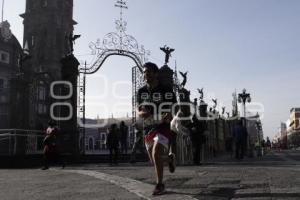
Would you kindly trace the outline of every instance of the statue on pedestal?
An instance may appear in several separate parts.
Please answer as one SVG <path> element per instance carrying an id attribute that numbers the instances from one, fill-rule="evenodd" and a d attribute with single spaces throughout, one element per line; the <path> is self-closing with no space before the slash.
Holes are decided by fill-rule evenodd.
<path id="1" fill-rule="evenodd" d="M 180 74 L 183 78 L 183 80 L 181 84 L 180 85 L 183 89 L 187 81 L 187 72 L 183 73 L 184 72 L 179 71 Z"/>
<path id="2" fill-rule="evenodd" d="M 203 98 L 204 96 L 203 92 L 203 88 L 199 89 L 200 88 L 197 88 L 198 92 L 200 95 L 199 100 L 200 98 L 200 102 L 203 102 Z"/>
<path id="3" fill-rule="evenodd" d="M 217 106 L 217 99 L 212 99 L 213 103 L 214 103 L 213 107 L 214 111 Z"/>
<path id="4" fill-rule="evenodd" d="M 169 47 L 168 48 L 165 44 L 165 46 L 160 48 L 160 50 L 161 50 L 166 54 L 165 57 L 165 65 L 167 65 L 169 61 L 169 56 L 170 58 L 171 54 L 175 49 L 173 49 Z"/>
<path id="5" fill-rule="evenodd" d="M 69 33 L 71 34 L 68 36 L 69 45 L 70 49 L 70 53 L 72 54 L 74 50 L 73 45 L 75 44 L 75 40 L 79 38 L 81 35 L 73 35 L 73 33 Z"/>
<path id="6" fill-rule="evenodd" d="M 226 114 L 225 113 L 225 107 L 222 107 L 222 115 Z"/>

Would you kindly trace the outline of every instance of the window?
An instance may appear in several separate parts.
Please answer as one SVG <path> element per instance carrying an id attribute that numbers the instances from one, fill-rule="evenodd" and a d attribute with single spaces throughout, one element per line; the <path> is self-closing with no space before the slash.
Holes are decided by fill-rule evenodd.
<path id="1" fill-rule="evenodd" d="M 35 44 L 35 38 L 32 34 L 31 39 L 31 46 L 33 47 Z"/>
<path id="2" fill-rule="evenodd" d="M 0 95 L 0 103 L 7 103 L 8 101 L 7 96 L 5 95 Z"/>
<path id="3" fill-rule="evenodd" d="M 44 100 L 42 101 L 46 100 L 46 91 L 45 87 L 41 86 L 39 86 L 38 89 L 38 100 Z"/>
<path id="4" fill-rule="evenodd" d="M 39 103 L 38 106 L 38 114 L 46 114 L 47 108 L 45 104 Z"/>
<path id="5" fill-rule="evenodd" d="M 58 1 L 57 3 L 58 9 L 62 10 L 63 6 L 63 1 Z"/>
<path id="6" fill-rule="evenodd" d="M 7 78 L 4 83 L 4 87 L 6 88 L 10 88 L 11 82 L 11 80 L 7 80 Z"/>
<path id="7" fill-rule="evenodd" d="M 0 115 L 8 115 L 8 109 L 7 105 L 0 105 Z"/>
<path id="8" fill-rule="evenodd" d="M 47 0 L 42 0 L 42 7 L 47 7 L 48 3 Z"/>
<path id="9" fill-rule="evenodd" d="M 4 51 L 0 51 L 0 62 L 4 63 L 9 64 L 9 53 Z"/>

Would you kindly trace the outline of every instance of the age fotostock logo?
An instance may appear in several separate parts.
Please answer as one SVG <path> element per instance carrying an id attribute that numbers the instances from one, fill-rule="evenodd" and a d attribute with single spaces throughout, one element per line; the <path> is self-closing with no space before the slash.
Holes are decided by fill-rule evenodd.
<path id="1" fill-rule="evenodd" d="M 109 114 L 124 113 L 128 112 L 131 107 L 132 95 L 131 93 L 124 93 L 124 88 L 130 87 L 132 83 L 129 81 L 114 81 L 116 82 L 109 81 L 107 77 L 103 75 L 97 75 L 94 81 L 98 83 L 101 82 L 101 91 L 104 91 L 98 95 L 87 95 L 86 97 L 87 101 L 85 106 L 95 112 L 99 112 Z M 163 102 L 159 104 L 149 102 L 145 102 L 138 106 L 145 106 L 149 108 L 153 111 L 153 119 L 160 122 L 164 113 L 168 112 L 177 117 L 177 120 L 192 120 L 194 116 L 199 120 L 214 120 L 220 118 L 227 120 L 233 120 L 238 118 L 238 116 L 228 117 L 223 116 L 220 112 L 216 111 L 211 112 L 207 111 L 206 116 L 200 115 L 200 105 L 195 105 L 191 102 L 176 102 L 178 103 Z M 50 90 L 50 97 L 58 101 L 50 105 L 50 115 L 53 120 L 60 121 L 66 121 L 72 119 L 73 115 L 73 106 L 69 101 L 73 94 L 73 87 L 71 82 L 67 81 L 55 81 L 51 83 Z M 86 123 L 79 117 L 77 117 L 77 122 L 78 126 L 88 128 L 101 128 L 107 126 L 109 122 L 108 117 L 98 120 L 94 120 L 97 122 L 92 124 Z M 252 102 L 247 105 L 247 111 L 255 114 L 258 113 L 261 119 L 263 118 L 264 108 L 263 104 L 256 102 Z M 188 114 L 177 115 L 177 113 L 181 107 L 188 108 L 189 112 Z M 65 106 L 69 112 L 64 112 L 64 116 L 61 116 L 60 109 Z M 247 115 L 246 118 L 249 120 L 256 120 L 252 117 Z M 61 88 L 64 87 L 64 91 L 69 91 L 63 94 L 62 95 Z M 220 106 L 215 109 L 217 110 L 221 106 L 225 106 L 219 101 Z M 153 96 L 159 98 L 159 93 Z M 110 102 L 106 100 L 110 98 Z M 110 107 L 106 104 L 110 103 Z"/>
<path id="2" fill-rule="evenodd" d="M 72 97 L 73 93 L 73 90 L 72 83 L 68 81 L 55 81 L 51 83 L 50 88 L 50 97 L 56 100 L 68 100 Z M 52 103 L 50 107 L 50 116 L 53 120 L 60 121 L 65 121 L 70 120 L 73 116 L 73 107 L 71 103 L 69 102 L 54 102 L 56 103 Z M 54 90 L 55 86 L 66 86 L 68 89 L 68 94 L 64 95 L 61 94 L 61 88 L 59 91 L 59 95 L 55 94 Z M 69 111 L 67 116 L 61 117 L 63 116 L 60 116 L 60 109 L 63 106 L 67 107 Z M 57 106 L 59 111 L 58 114 L 59 116 L 56 116 L 54 111 Z"/>

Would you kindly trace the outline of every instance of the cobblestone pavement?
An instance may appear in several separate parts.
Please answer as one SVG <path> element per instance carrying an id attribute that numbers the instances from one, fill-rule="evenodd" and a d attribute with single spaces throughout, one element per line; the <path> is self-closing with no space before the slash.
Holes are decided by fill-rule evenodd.
<path id="1" fill-rule="evenodd" d="M 88 199 L 102 199 L 106 200 L 121 199 L 182 199 L 221 200 L 225 199 L 242 200 L 258 200 L 300 199 L 300 151 L 285 151 L 279 152 L 275 151 L 269 153 L 262 158 L 248 158 L 238 162 L 228 157 L 224 156 L 215 159 L 210 162 L 200 166 L 183 166 L 177 167 L 176 172 L 172 175 L 165 167 L 165 182 L 167 190 L 167 194 L 156 197 L 150 196 L 154 186 L 153 168 L 146 163 L 139 163 L 135 165 L 126 164 L 122 164 L 112 167 L 105 164 L 94 165 L 69 166 L 65 169 L 53 168 L 50 170 L 44 171 L 37 169 L 24 170 L 20 169 L 16 170 L 0 170 L 0 200 L 37 199 L 49 200 L 52 199 Z"/>

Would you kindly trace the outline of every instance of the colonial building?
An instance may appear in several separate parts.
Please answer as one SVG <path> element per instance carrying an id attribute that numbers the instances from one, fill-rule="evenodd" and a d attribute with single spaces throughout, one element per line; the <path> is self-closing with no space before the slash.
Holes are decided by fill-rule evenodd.
<path id="1" fill-rule="evenodd" d="M 78 67 L 79 63 L 73 55 L 73 27 L 76 23 L 73 19 L 73 0 L 26 0 L 26 8 L 25 13 L 20 15 L 24 20 L 23 50 L 18 42 L 13 35 L 9 36 L 7 28 L 3 31 L 3 27 L 8 27 L 5 23 L 1 25 L 2 36 L 0 38 L 0 87 L 2 92 L 0 94 L 0 128 L 12 128 L 26 130 L 35 130 L 42 131 L 47 125 L 48 119 L 54 119 L 61 130 L 62 151 L 74 154 L 78 154 L 79 142 L 79 137 L 77 129 L 77 100 L 77 83 Z M 19 151 L 27 151 L 25 136 L 28 132 L 23 131 L 18 134 L 24 134 L 18 138 L 18 146 L 25 146 Z M 10 108 L 10 113 L 6 110 Z"/>
<path id="2" fill-rule="evenodd" d="M 286 123 L 281 122 L 280 131 L 280 137 L 281 143 L 283 148 L 287 148 L 287 128 Z"/>
<path id="3" fill-rule="evenodd" d="M 287 129 L 287 140 L 288 146 L 293 147 L 295 147 L 300 146 L 300 126 L 299 122 L 300 116 L 300 108 L 291 108 L 290 112 L 289 123 Z"/>
<path id="4" fill-rule="evenodd" d="M 17 78 L 20 74 L 19 61 L 22 51 L 21 46 L 15 36 L 11 32 L 9 23 L 7 21 L 3 21 L 0 25 L 0 129 L 14 128 L 14 115 L 17 113 L 14 113 L 14 104 L 16 99 L 20 97 L 15 91 L 13 80 Z"/>
<path id="5" fill-rule="evenodd" d="M 23 70 L 29 86 L 29 116 L 28 115 L 30 129 L 39 129 L 44 126 L 45 126 L 50 117 L 50 110 L 51 106 L 55 100 L 50 94 L 51 85 L 55 81 L 62 80 L 62 76 L 61 72 L 63 67 L 61 63 L 62 58 L 72 53 L 71 50 L 70 37 L 73 33 L 73 27 L 76 23 L 73 19 L 73 0 L 42 0 L 38 1 L 34 0 L 26 0 L 26 13 L 19 15 L 23 18 L 24 30 L 23 43 L 24 49 L 30 58 L 23 62 Z M 57 96 L 62 96 L 61 91 L 58 92 Z"/>
<path id="6" fill-rule="evenodd" d="M 261 143 L 263 140 L 263 133 L 262 126 L 259 114 L 257 113 L 258 114 L 247 117 L 247 122 L 248 140 L 248 147 L 250 152 L 248 153 L 251 155 L 253 155 L 256 143 L 261 144 Z"/>
<path id="7" fill-rule="evenodd" d="M 86 123 L 90 125 L 103 124 L 103 126 L 99 127 L 94 126 L 96 127 L 86 128 L 85 131 L 85 153 L 88 154 L 99 154 L 108 153 L 107 148 L 106 142 L 108 131 L 112 124 L 117 124 L 118 128 L 122 120 L 123 121 L 124 121 L 128 128 L 128 138 L 127 143 L 128 149 L 132 149 L 131 148 L 133 144 L 134 136 L 132 128 L 132 119 L 128 117 L 122 118 L 115 118 L 111 117 L 113 118 L 101 119 L 86 119 Z M 81 136 L 80 140 L 81 140 L 80 144 L 83 144 L 82 140 L 84 139 Z M 139 123 L 143 123 L 140 120 Z"/>

